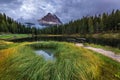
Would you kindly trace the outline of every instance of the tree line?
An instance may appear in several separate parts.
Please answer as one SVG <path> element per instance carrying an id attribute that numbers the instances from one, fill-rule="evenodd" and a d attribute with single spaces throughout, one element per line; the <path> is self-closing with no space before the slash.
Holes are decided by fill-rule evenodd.
<path id="1" fill-rule="evenodd" d="M 74 21 L 70 21 L 69 23 L 63 25 L 55 26 L 48 27 L 40 30 L 39 33 L 42 34 L 90 34 L 97 33 L 112 32 L 119 32 L 120 30 L 120 10 L 113 10 L 112 12 L 108 14 L 109 13 L 105 13 L 93 16 L 87 16 L 80 19 Z"/>
<path id="2" fill-rule="evenodd" d="M 38 31 L 39 30 L 34 27 L 27 27 L 24 25 L 18 22 L 7 16 L 5 15 L 7 14 L 1 13 L 0 14 L 0 33 L 13 33 L 13 34 L 17 33 L 20 34 L 18 33 L 25 34 L 37 34 Z"/>
<path id="3" fill-rule="evenodd" d="M 119 32 L 120 30 L 120 10 L 113 10 L 112 12 L 108 14 L 109 13 L 105 13 L 93 16 L 87 16 L 80 19 L 74 21 L 70 21 L 69 23 L 62 25 L 56 26 L 52 26 L 41 29 L 39 29 L 35 27 L 27 27 L 24 25 L 16 21 L 9 17 L 4 14 L 0 13 L 0 33 L 14 33 L 31 34 L 37 34 L 35 35 L 40 34 L 91 34 L 96 33 L 113 32 Z"/>

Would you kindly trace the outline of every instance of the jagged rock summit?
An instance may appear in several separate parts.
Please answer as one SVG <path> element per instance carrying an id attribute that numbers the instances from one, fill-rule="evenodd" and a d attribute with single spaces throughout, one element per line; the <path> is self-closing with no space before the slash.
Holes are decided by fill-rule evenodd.
<path id="1" fill-rule="evenodd" d="M 62 23 L 58 17 L 57 16 L 50 13 L 48 13 L 48 14 L 39 20 L 38 19 L 39 24 L 47 26 L 52 25 L 61 25 Z"/>

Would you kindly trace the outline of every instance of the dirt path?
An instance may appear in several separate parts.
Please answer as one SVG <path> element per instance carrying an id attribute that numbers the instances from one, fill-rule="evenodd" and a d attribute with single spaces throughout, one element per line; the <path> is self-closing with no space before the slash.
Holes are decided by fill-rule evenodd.
<path id="1" fill-rule="evenodd" d="M 86 47 L 82 44 L 78 43 L 75 45 L 78 46 L 86 48 L 99 53 L 113 59 L 114 60 L 118 61 L 119 63 L 120 61 L 120 55 L 116 55 L 114 52 L 105 50 L 104 49 L 91 47 L 89 46 L 90 47 Z"/>

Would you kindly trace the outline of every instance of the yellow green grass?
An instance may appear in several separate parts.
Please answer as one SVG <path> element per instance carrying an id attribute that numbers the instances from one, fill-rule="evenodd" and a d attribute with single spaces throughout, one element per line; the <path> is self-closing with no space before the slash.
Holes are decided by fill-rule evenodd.
<path id="1" fill-rule="evenodd" d="M 120 65 L 119 63 L 101 55 L 86 49 L 82 48 L 83 47 L 78 47 L 71 43 L 61 42 L 53 42 L 49 41 L 51 42 L 37 42 L 25 43 L 21 43 L 13 47 L 10 46 L 4 49 L 1 49 L 0 52 L 0 58 L 1 56 L 0 63 L 0 79 L 3 80 L 119 80 L 120 78 L 120 73 L 119 75 L 120 69 Z M 38 56 L 34 51 L 37 49 L 50 49 L 54 50 L 54 57 L 56 58 L 55 61 L 46 61 L 42 56 Z M 15 43 L 10 43 L 12 44 L 8 44 L 6 45 L 17 44 Z"/>
<path id="2" fill-rule="evenodd" d="M 118 33 L 105 33 L 93 34 L 92 37 L 99 38 L 107 38 L 110 39 L 108 38 L 112 39 L 110 38 L 115 39 L 120 39 L 120 32 Z"/>
<path id="3" fill-rule="evenodd" d="M 2 34 L 1 36 L 0 34 L 0 39 L 6 40 L 11 39 L 17 39 L 21 38 L 30 37 L 32 35 L 26 34 Z"/>
<path id="4" fill-rule="evenodd" d="M 111 39 L 120 39 L 120 32 L 115 33 L 109 32 L 110 33 L 106 32 L 108 33 L 100 33 L 90 34 L 80 35 L 80 37 L 87 37 L 90 38 L 88 37 L 93 38 L 98 38 Z"/>
<path id="5" fill-rule="evenodd" d="M 12 47 L 14 47 L 20 44 L 18 43 L 9 42 L 2 40 L 0 40 L 0 50 L 5 49 Z"/>
<path id="6" fill-rule="evenodd" d="M 55 35 L 50 34 L 46 34 L 36 35 L 39 36 L 43 36 L 54 37 L 61 36 L 74 37 L 86 37 L 90 38 L 88 37 L 93 38 L 98 38 L 111 39 L 120 39 L 120 32 L 114 33 L 110 32 L 108 33 L 103 33 L 89 34 L 84 34 L 86 35 L 78 34 L 73 34 L 69 35 L 67 34 L 57 35 L 53 34 Z"/>

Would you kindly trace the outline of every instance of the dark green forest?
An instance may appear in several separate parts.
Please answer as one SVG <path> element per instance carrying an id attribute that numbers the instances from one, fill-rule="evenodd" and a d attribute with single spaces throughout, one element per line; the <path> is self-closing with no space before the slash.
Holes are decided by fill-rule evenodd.
<path id="1" fill-rule="evenodd" d="M 7 16 L 5 15 L 7 14 L 2 13 L 4 14 L 0 13 L 0 33 L 11 33 L 16 34 L 17 33 L 28 34 L 32 34 L 30 33 L 35 34 L 37 31 L 38 30 L 34 27 L 26 27 L 20 23 Z"/>
<path id="2" fill-rule="evenodd" d="M 34 27 L 27 27 L 7 16 L 4 14 L 0 13 L 0 33 L 15 33 L 32 34 L 89 34 L 100 33 L 115 32 L 119 32 L 120 30 L 120 10 L 113 10 L 112 12 L 108 14 L 109 13 L 105 13 L 93 16 L 87 16 L 80 19 L 74 21 L 70 21 L 69 23 L 57 26 L 52 26 L 41 29 L 38 29 Z"/>
<path id="3" fill-rule="evenodd" d="M 49 27 L 45 28 L 40 31 L 41 34 L 87 34 L 100 33 L 115 32 L 119 32 L 120 30 L 120 10 L 113 10 L 112 12 L 108 14 L 109 13 L 105 13 L 93 16 L 87 16 L 82 18 L 78 20 L 72 21 L 66 24 L 58 26 Z"/>

